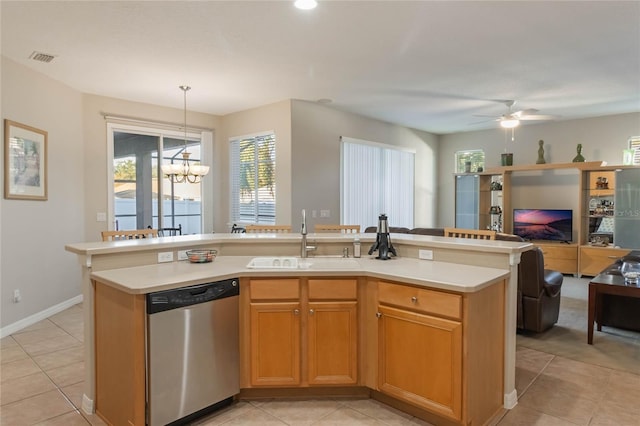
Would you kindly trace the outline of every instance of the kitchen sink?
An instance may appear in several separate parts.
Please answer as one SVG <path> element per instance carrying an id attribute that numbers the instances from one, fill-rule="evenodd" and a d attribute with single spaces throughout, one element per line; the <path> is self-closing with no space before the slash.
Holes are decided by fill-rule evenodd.
<path id="1" fill-rule="evenodd" d="M 256 257 L 251 260 L 247 266 L 247 268 L 260 269 L 298 269 L 299 266 L 297 257 Z"/>
<path id="2" fill-rule="evenodd" d="M 256 269 L 356 269 L 360 267 L 359 262 L 354 259 L 338 257 L 310 257 L 305 259 L 293 257 L 255 257 L 247 264 L 247 268 Z"/>

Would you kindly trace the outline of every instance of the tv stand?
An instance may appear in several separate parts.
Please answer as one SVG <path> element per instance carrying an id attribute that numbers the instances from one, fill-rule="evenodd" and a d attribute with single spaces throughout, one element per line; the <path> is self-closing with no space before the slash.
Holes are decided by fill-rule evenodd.
<path id="1" fill-rule="evenodd" d="M 564 274 L 578 275 L 578 244 L 570 242 L 532 241 L 533 245 L 540 247 L 544 256 L 544 268 L 547 269 L 555 270 Z"/>

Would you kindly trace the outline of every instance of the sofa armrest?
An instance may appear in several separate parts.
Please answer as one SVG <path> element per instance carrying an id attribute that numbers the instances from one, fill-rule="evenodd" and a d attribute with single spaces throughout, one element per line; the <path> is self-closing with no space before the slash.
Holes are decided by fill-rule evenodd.
<path id="1" fill-rule="evenodd" d="M 557 271 L 544 269 L 544 290 L 546 294 L 550 297 L 556 297 L 560 292 L 563 280 L 563 275 Z"/>

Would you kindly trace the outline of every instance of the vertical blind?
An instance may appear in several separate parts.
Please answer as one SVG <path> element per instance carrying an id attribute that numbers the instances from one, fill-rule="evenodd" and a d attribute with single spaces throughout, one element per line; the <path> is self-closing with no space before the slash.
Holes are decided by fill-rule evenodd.
<path id="1" fill-rule="evenodd" d="M 276 205 L 275 158 L 275 136 L 273 132 L 250 137 L 234 138 L 230 141 L 231 197 L 231 220 L 238 223 L 275 224 Z"/>
<path id="2" fill-rule="evenodd" d="M 359 224 L 363 230 L 369 226 L 376 226 L 379 214 L 383 213 L 387 214 L 389 221 L 389 226 L 413 228 L 414 220 L 414 173 L 415 153 L 398 147 L 359 140 L 346 137 L 342 137 L 341 151 L 341 214 L 342 222 L 346 224 Z"/>

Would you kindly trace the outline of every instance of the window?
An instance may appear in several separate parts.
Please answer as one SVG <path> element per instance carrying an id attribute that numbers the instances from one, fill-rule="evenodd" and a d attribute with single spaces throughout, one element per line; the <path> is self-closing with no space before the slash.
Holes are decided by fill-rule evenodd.
<path id="1" fill-rule="evenodd" d="M 369 226 L 377 226 L 378 216 L 382 213 L 388 214 L 389 226 L 413 228 L 414 220 L 414 172 L 415 152 L 397 147 L 342 137 L 341 192 L 341 222 L 345 224 L 360 224 L 362 230 Z"/>
<path id="2" fill-rule="evenodd" d="M 107 128 L 113 151 L 110 155 L 111 159 L 112 181 L 109 210 L 112 223 L 109 229 L 142 229 L 150 226 L 154 228 L 176 227 L 181 226 L 183 234 L 199 234 L 203 231 L 202 192 L 201 183 L 195 184 L 188 183 L 174 184 L 165 178 L 159 179 L 162 174 L 160 167 L 173 161 L 181 161 L 185 143 L 183 134 L 178 131 L 164 130 L 110 123 Z M 191 154 L 190 161 L 198 165 L 201 157 L 201 134 L 188 134 L 187 146 Z"/>
<path id="3" fill-rule="evenodd" d="M 484 170 L 485 159 L 485 155 L 483 150 L 468 150 L 464 151 L 457 151 L 455 154 L 455 173 L 463 173 L 467 172 L 465 166 L 465 162 L 470 162 L 470 172 L 475 173 Z"/>
<path id="4" fill-rule="evenodd" d="M 275 224 L 276 216 L 275 141 L 275 134 L 271 132 L 258 135 L 234 138 L 230 142 L 231 194 L 231 221 L 238 223 Z"/>

